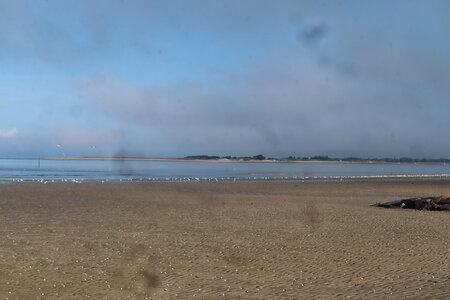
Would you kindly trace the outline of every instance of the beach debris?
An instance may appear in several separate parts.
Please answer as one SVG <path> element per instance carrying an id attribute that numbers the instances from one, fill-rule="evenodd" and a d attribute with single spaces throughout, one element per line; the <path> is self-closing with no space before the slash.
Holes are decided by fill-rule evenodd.
<path id="1" fill-rule="evenodd" d="M 446 211 L 450 211 L 450 198 L 442 196 L 437 197 L 429 197 L 409 198 L 396 201 L 387 202 L 383 203 L 376 203 L 371 205 L 371 206 L 387 208 L 415 209 L 418 210 L 428 210 L 432 211 L 437 210 Z"/>

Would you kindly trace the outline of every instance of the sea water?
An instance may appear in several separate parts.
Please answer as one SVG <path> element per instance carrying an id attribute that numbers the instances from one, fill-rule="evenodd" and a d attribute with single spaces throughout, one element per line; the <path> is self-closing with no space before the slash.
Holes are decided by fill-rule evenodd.
<path id="1" fill-rule="evenodd" d="M 10 159 L 0 159 L 0 181 L 30 181 L 43 180 L 47 181 L 86 180 L 180 180 L 219 179 L 292 178 L 366 177 L 399 176 L 450 176 L 450 164 L 406 164 L 366 163 L 302 163 L 258 162 L 181 161 L 135 161 L 129 160 L 125 161 L 115 160 L 40 160 Z"/>

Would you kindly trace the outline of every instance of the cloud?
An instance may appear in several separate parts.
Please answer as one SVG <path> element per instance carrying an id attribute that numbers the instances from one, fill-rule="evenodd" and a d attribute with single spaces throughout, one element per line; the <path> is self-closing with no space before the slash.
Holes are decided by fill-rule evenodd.
<path id="1" fill-rule="evenodd" d="M 18 132 L 17 128 L 15 127 L 9 130 L 0 129 L 0 138 L 12 138 L 16 136 L 17 136 Z"/>
<path id="2" fill-rule="evenodd" d="M 285 155 L 290 153 L 369 156 L 416 156 L 420 155 L 445 156 L 450 144 L 445 137 L 450 124 L 441 112 L 450 110 L 450 105 L 447 100 L 448 89 L 441 81 L 450 76 L 449 69 L 443 67 L 449 62 L 433 56 L 433 48 L 428 45 L 418 45 L 414 39 L 387 32 L 376 40 L 360 41 L 359 36 L 344 25 L 344 33 L 336 23 L 320 23 L 311 27 L 305 26 L 305 33 L 314 47 L 305 47 L 300 43 L 287 44 L 267 52 L 246 64 L 244 68 L 237 71 L 218 70 L 214 75 L 218 80 L 198 80 L 181 77 L 157 86 L 142 88 L 113 74 L 83 78 L 77 81 L 76 88 L 85 103 L 91 105 L 97 113 L 123 124 L 138 126 L 143 130 L 157 131 L 160 135 L 149 137 L 141 136 L 141 141 L 134 146 L 142 149 L 151 144 L 151 149 L 176 149 L 181 152 L 238 153 L 260 152 L 272 155 Z M 417 56 L 430 58 L 425 61 L 416 61 Z M 327 47 L 317 42 L 323 39 Z M 420 82 L 420 89 L 416 86 L 414 82 Z M 383 51 L 388 44 L 390 51 Z"/>

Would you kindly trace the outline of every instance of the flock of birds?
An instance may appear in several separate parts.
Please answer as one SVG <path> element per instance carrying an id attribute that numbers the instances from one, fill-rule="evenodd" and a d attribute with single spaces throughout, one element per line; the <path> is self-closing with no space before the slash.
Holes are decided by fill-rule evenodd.
<path id="1" fill-rule="evenodd" d="M 306 180 L 314 180 L 329 181 L 359 179 L 384 178 L 397 178 L 420 177 L 443 177 L 448 178 L 450 175 L 446 174 L 430 175 L 423 174 L 421 175 L 389 175 L 367 176 L 339 176 L 327 177 L 323 176 L 305 177 L 279 177 L 275 178 L 271 177 L 252 177 L 238 178 L 234 177 L 214 178 L 187 177 L 173 178 L 168 177 L 164 178 L 129 178 L 107 179 L 97 179 L 95 180 L 82 178 L 78 179 L 63 178 L 55 179 L 34 178 L 30 179 L 14 178 L 8 181 L 17 182 L 34 182 L 44 184 L 58 182 L 64 182 L 80 184 L 84 182 L 98 182 L 102 183 L 109 182 L 152 181 L 181 182 L 189 182 L 194 181 L 198 182 L 203 181 L 231 181 L 233 182 L 245 180 L 245 181 L 252 180 L 298 180 L 303 182 Z"/>

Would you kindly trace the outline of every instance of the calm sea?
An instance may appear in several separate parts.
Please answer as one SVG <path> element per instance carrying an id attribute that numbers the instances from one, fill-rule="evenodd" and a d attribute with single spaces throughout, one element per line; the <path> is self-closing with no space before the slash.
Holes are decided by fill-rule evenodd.
<path id="1" fill-rule="evenodd" d="M 272 163 L 218 162 L 171 162 L 149 161 L 116 161 L 94 160 L 41 160 L 39 169 L 37 160 L 7 159 L 0 159 L 0 181 L 24 181 L 43 180 L 47 181 L 76 180 L 149 180 L 190 179 L 237 178 L 241 179 L 266 178 L 298 178 L 388 176 L 433 175 L 450 175 L 450 165 L 393 164 L 346 164 L 324 163 Z"/>

